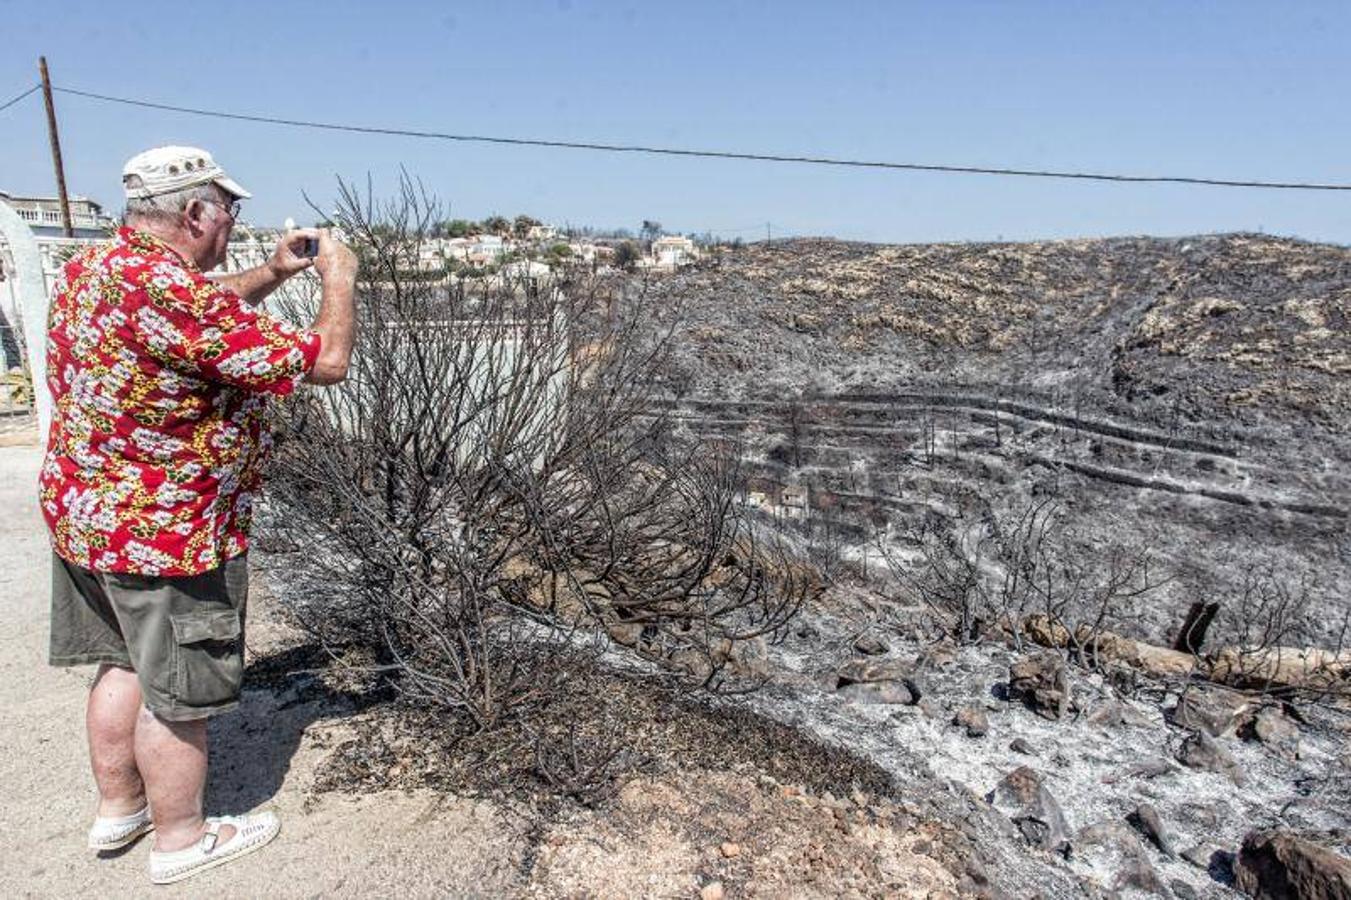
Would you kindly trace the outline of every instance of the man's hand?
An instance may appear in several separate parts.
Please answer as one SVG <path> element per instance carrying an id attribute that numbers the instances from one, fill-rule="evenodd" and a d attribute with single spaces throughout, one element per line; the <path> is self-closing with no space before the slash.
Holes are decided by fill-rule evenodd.
<path id="1" fill-rule="evenodd" d="M 297 228 L 287 230 L 276 246 L 266 265 L 270 273 L 279 280 L 284 280 L 316 264 L 313 259 L 300 255 L 306 239 L 320 238 L 322 243 L 321 230 L 314 228 Z"/>
<path id="2" fill-rule="evenodd" d="M 358 260 L 352 250 L 334 237 L 329 229 L 301 229 L 293 233 L 314 232 L 310 236 L 318 237 L 319 243 L 318 254 L 313 263 L 322 281 L 326 282 L 332 279 L 345 279 L 353 282 L 358 269 Z"/>
<path id="3" fill-rule="evenodd" d="M 318 232 L 319 250 L 313 264 L 321 279 L 321 305 L 312 328 L 320 337 L 320 352 L 313 368 L 305 379 L 311 383 L 322 385 L 335 384 L 345 379 L 351 359 L 355 336 L 356 321 L 354 289 L 358 266 L 357 256 L 326 229 Z"/>

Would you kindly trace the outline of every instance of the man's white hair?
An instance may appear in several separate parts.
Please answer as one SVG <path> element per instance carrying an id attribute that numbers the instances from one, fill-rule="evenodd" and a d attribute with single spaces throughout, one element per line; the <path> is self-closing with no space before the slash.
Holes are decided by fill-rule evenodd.
<path id="1" fill-rule="evenodd" d="M 207 183 L 145 198 L 127 199 L 124 220 L 155 220 L 176 222 L 178 218 L 192 200 L 201 200 L 209 202 L 223 202 L 223 192 L 213 184 Z"/>

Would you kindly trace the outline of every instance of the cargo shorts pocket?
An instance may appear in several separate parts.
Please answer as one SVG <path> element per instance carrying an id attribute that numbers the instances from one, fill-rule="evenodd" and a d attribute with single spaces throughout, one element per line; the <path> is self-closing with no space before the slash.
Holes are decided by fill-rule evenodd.
<path id="1" fill-rule="evenodd" d="M 243 646 L 240 614 L 233 610 L 209 610 L 170 616 L 176 650 L 176 686 L 174 700 L 175 705 L 192 708 L 212 707 L 232 702 L 238 698 L 243 672 Z"/>

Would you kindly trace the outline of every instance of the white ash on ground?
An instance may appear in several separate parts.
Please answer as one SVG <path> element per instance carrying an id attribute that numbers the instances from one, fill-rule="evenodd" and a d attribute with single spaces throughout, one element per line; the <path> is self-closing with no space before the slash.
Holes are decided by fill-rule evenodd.
<path id="1" fill-rule="evenodd" d="M 989 853 L 1006 857 L 1012 873 L 1029 873 L 1028 860 L 1073 875 L 1087 891 L 1133 890 L 1165 896 L 1234 897 L 1233 864 L 1246 835 L 1260 828 L 1323 834 L 1344 855 L 1351 847 L 1351 755 L 1347 750 L 1351 714 L 1318 704 L 1282 704 L 1208 685 L 1189 690 L 1181 709 L 1200 705 L 1197 695 L 1215 694 L 1212 727 L 1177 724 L 1178 690 L 1144 684 L 1132 696 L 1118 693 L 1100 676 L 1066 665 L 1062 674 L 1068 694 L 1062 716 L 1048 715 L 1033 698 L 1009 693 L 1011 671 L 1024 673 L 1044 651 L 1032 646 L 1022 651 L 998 645 L 925 647 L 896 633 L 886 635 L 889 653 L 861 658 L 850 642 L 860 623 L 838 612 L 849 607 L 838 594 L 836 614 L 813 611 L 772 655 L 778 683 L 750 701 L 754 706 L 876 761 L 905 784 L 928 778 L 943 780 L 1009 818 L 1014 827 Z M 1030 846 L 1002 784 L 1019 769 L 1032 772 L 1052 801 L 1066 836 Z M 840 672 L 856 672 L 863 665 L 915 686 L 923 698 L 892 703 L 863 702 L 839 688 Z M 1021 814 L 1039 828 L 1046 815 Z"/>

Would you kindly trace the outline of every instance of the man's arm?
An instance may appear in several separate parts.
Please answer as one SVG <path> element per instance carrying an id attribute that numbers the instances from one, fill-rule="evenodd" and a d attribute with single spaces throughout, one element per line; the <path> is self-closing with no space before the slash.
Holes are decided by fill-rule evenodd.
<path id="1" fill-rule="evenodd" d="M 356 320 L 355 309 L 355 281 L 358 260 L 352 251 L 334 238 L 327 229 L 318 230 L 319 252 L 313 263 L 321 279 L 321 306 L 311 330 L 320 336 L 320 352 L 313 368 L 305 380 L 318 385 L 334 384 L 345 380 L 354 345 Z"/>
<path id="2" fill-rule="evenodd" d="M 315 261 L 296 253 L 305 238 L 319 238 L 319 230 L 312 228 L 288 230 L 277 244 L 269 260 L 261 266 L 236 273 L 214 277 L 214 281 L 238 295 L 248 304 L 253 305 L 260 303 L 287 279 L 313 265 Z"/>

